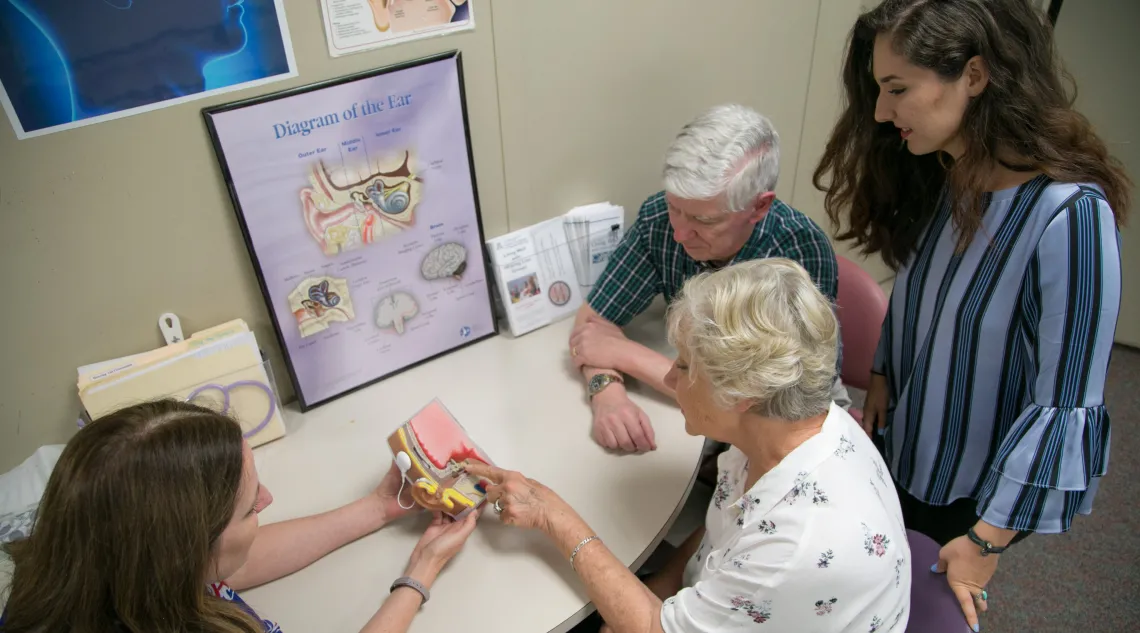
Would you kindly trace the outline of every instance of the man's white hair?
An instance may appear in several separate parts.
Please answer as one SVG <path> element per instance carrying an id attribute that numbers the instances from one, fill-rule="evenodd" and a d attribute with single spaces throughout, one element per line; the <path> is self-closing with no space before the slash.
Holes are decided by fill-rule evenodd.
<path id="1" fill-rule="evenodd" d="M 710 108 L 685 125 L 666 152 L 663 176 L 665 190 L 676 197 L 693 200 L 708 200 L 724 194 L 728 211 L 736 212 L 749 209 L 759 195 L 774 190 L 779 176 L 779 138 L 770 120 L 749 107 L 727 103 Z"/>

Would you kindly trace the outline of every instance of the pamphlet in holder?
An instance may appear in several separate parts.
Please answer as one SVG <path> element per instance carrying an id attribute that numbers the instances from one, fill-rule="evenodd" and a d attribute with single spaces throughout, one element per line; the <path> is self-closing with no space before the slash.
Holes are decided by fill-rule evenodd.
<path id="1" fill-rule="evenodd" d="M 485 452 L 477 446 L 459 423 L 437 398 L 430 402 L 390 434 L 387 441 L 395 462 L 402 474 L 401 501 L 408 496 L 421 506 L 429 510 L 442 512 L 458 520 L 482 505 L 486 496 L 486 483 L 467 474 L 462 465 L 467 459 L 494 465 Z M 404 487 L 410 488 L 410 493 L 402 491 Z"/>
<path id="2" fill-rule="evenodd" d="M 513 335 L 518 336 L 548 324 L 573 315 L 583 302 L 584 296 L 574 257 L 575 248 L 564 229 L 563 219 L 558 217 L 488 241 L 488 247 L 502 307 Z"/>

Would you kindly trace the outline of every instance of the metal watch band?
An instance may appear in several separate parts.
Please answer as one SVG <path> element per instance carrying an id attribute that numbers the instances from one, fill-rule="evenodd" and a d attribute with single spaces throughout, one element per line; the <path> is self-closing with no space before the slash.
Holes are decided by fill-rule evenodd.
<path id="1" fill-rule="evenodd" d="M 984 557 L 993 554 L 1001 554 L 1008 548 L 1001 546 L 995 546 L 989 542 L 979 537 L 972 526 L 968 529 L 967 536 L 972 542 L 981 547 L 981 555 Z"/>
<path id="2" fill-rule="evenodd" d="M 592 399 L 596 394 L 601 392 L 606 387 L 614 383 L 624 384 L 623 378 L 619 375 L 607 373 L 600 373 L 595 375 L 589 380 L 588 387 L 589 397 Z"/>
<path id="3" fill-rule="evenodd" d="M 406 576 L 398 578 L 394 581 L 390 588 L 390 593 L 399 587 L 404 586 L 410 587 L 420 593 L 423 598 L 422 604 L 426 604 L 430 597 L 430 593 L 426 587 L 418 581 L 413 578 Z"/>

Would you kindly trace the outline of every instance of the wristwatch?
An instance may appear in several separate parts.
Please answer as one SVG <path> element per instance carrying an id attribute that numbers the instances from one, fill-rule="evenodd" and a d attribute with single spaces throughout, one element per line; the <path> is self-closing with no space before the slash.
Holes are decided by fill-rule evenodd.
<path id="1" fill-rule="evenodd" d="M 976 533 L 973 527 L 970 527 L 967 533 L 968 538 L 973 542 L 981 547 L 981 555 L 984 557 L 993 554 L 1001 554 L 1008 548 L 1005 546 L 995 546 L 989 542 L 979 537 Z"/>
<path id="2" fill-rule="evenodd" d="M 588 383 L 588 394 L 590 399 L 611 383 L 624 383 L 623 379 L 618 375 L 607 373 L 598 373 L 591 377 Z"/>

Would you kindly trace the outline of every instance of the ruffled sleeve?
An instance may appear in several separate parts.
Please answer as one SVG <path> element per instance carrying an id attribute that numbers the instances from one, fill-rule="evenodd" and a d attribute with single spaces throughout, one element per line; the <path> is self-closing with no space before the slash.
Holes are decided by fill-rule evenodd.
<path id="1" fill-rule="evenodd" d="M 1119 311 L 1121 283 L 1119 236 L 1111 210 L 1099 194 L 1091 190 L 1058 213 L 1043 234 L 1026 275 L 1023 303 L 1028 356 L 1035 368 L 1032 385 L 1032 402 L 1025 408 L 1003 437 L 979 501 L 979 516 L 989 524 L 1008 529 L 1048 533 L 1067 532 L 1076 513 L 1089 514 L 1099 478 L 1107 472 L 1111 429 L 1102 394 Z"/>

